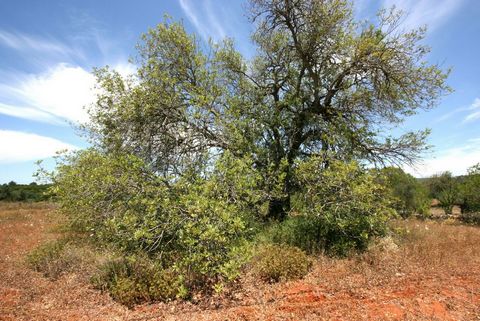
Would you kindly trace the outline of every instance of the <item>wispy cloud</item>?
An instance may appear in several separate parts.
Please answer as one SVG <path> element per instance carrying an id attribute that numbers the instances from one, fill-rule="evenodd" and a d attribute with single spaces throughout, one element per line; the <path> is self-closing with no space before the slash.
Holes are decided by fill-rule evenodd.
<path id="1" fill-rule="evenodd" d="M 64 125 L 58 118 L 51 114 L 34 108 L 18 106 L 0 103 L 0 114 L 8 115 L 9 116 L 31 120 L 43 122 L 58 125 Z"/>
<path id="2" fill-rule="evenodd" d="M 480 162 L 480 139 L 469 139 L 465 145 L 449 149 L 446 150 L 432 157 L 426 158 L 419 166 L 403 168 L 408 172 L 417 177 L 426 177 L 446 171 L 450 171 L 455 175 L 462 175 L 466 174 L 468 168 Z"/>
<path id="3" fill-rule="evenodd" d="M 3 30 L 0 30 L 0 45 L 19 51 L 28 52 L 26 53 L 39 52 L 45 54 L 68 57 L 83 58 L 83 53 L 78 50 L 71 49 L 72 47 L 58 41 L 21 33 L 14 33 Z"/>
<path id="4" fill-rule="evenodd" d="M 429 31 L 433 31 L 449 20 L 452 15 L 457 11 L 466 0 L 405 0 L 401 1 L 395 0 L 383 0 L 383 7 L 389 8 L 394 6 L 404 11 L 407 15 L 407 16 L 403 22 L 403 26 L 407 29 L 411 29 L 426 25 L 428 26 Z"/>
<path id="5" fill-rule="evenodd" d="M 178 0 L 181 7 L 188 19 L 195 27 L 202 38 L 207 41 L 211 38 L 215 41 L 218 41 L 226 37 L 226 33 L 224 28 L 222 25 L 226 20 L 220 22 L 217 17 L 213 11 L 213 7 L 210 0 L 195 1 L 196 4 L 200 3 L 200 6 L 194 6 L 193 4 L 194 2 L 190 0 Z"/>
<path id="6" fill-rule="evenodd" d="M 464 118 L 464 122 L 471 122 L 480 119 L 480 98 L 476 98 L 472 104 L 471 104 L 467 110 L 469 111 L 469 114 Z"/>
<path id="7" fill-rule="evenodd" d="M 475 98 L 474 102 L 467 106 L 459 107 L 455 109 L 440 116 L 433 120 L 434 123 L 437 123 L 445 121 L 450 119 L 454 116 L 460 114 L 465 114 L 467 111 L 469 115 L 463 116 L 463 123 L 471 122 L 480 119 L 480 98 Z"/>
<path id="8" fill-rule="evenodd" d="M 56 152 L 62 150 L 74 150 L 78 147 L 53 138 L 25 132 L 6 130 L 0 130 L 0 164 L 4 164 L 41 159 L 50 157 L 55 155 Z"/>
<path id="9" fill-rule="evenodd" d="M 94 102 L 95 96 L 93 89 L 95 82 L 94 76 L 84 66 L 88 59 L 87 65 L 94 65 L 92 58 L 102 64 L 109 64 L 123 75 L 134 74 L 135 67 L 119 56 L 117 50 L 112 54 L 109 45 L 112 41 L 102 36 L 102 30 L 89 16 L 81 16 L 75 20 L 75 29 L 80 30 L 69 37 L 77 44 L 75 46 L 57 39 L 46 38 L 36 35 L 0 30 L 0 45 L 14 50 L 23 55 L 23 60 L 27 63 L 33 63 L 39 71 L 27 73 L 16 70 L 10 71 L 0 71 L 0 114 L 54 124 L 83 123 L 89 120 L 85 107 Z M 89 48 L 89 57 L 84 57 L 82 48 Z"/>

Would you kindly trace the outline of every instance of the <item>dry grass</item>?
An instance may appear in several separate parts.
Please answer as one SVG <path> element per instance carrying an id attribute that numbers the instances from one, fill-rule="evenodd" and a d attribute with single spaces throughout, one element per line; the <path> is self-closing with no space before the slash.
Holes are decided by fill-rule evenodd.
<path id="1" fill-rule="evenodd" d="M 51 214 L 53 206 L 47 204 L 0 204 L 0 302 L 0 320 L 232 320 L 472 320 L 480 320 L 480 228 L 460 225 L 452 221 L 438 222 L 404 221 L 394 222 L 394 229 L 398 232 L 387 239 L 379 240 L 366 253 L 347 259 L 334 259 L 323 256 L 315 257 L 312 271 L 302 280 L 271 285 L 260 282 L 249 272 L 228 294 L 210 298 L 196 298 L 196 304 L 185 302 L 160 303 L 138 306 L 131 311 L 112 301 L 107 294 L 94 290 L 83 277 L 79 277 L 76 272 L 60 273 L 57 280 L 48 279 L 26 267 L 24 263 L 25 255 L 39 244 L 59 236 L 52 228 L 56 217 Z"/>

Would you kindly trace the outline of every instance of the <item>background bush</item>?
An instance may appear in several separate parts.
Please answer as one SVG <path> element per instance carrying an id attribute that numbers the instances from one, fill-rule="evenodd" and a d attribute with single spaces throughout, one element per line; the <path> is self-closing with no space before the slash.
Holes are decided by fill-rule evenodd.
<path id="1" fill-rule="evenodd" d="M 18 184 L 12 181 L 7 184 L 0 185 L 0 201 L 21 202 L 35 202 L 48 200 L 50 196 L 46 193 L 50 185 L 48 184 L 42 185 L 34 182 L 29 184 Z"/>
<path id="2" fill-rule="evenodd" d="M 447 171 L 438 175 L 434 175 L 427 180 L 427 185 L 429 189 L 430 195 L 433 198 L 437 198 L 440 202 L 440 206 L 445 209 L 446 214 L 451 214 L 453 206 L 462 203 L 458 179 L 453 177 L 452 173 Z"/>
<path id="3" fill-rule="evenodd" d="M 276 282 L 297 279 L 304 277 L 308 272 L 311 266 L 312 262 L 308 256 L 300 249 L 293 246 L 269 244 L 267 245 L 262 245 L 257 251 L 253 259 L 253 269 L 254 273 L 264 280 L 270 282 Z"/>
<path id="4" fill-rule="evenodd" d="M 418 179 L 409 174 L 405 173 L 402 169 L 394 167 L 388 167 L 381 170 L 380 174 L 384 177 L 385 181 L 383 182 L 391 191 L 394 198 L 392 205 L 399 215 L 405 218 L 409 217 L 415 214 L 419 214 L 421 217 L 427 215 L 430 207 L 431 199 L 429 196 L 429 192 L 425 185 L 421 183 Z"/>

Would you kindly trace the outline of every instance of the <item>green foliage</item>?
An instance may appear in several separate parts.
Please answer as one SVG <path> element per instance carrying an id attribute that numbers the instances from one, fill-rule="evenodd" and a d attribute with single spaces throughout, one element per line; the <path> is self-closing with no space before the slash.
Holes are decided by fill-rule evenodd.
<path id="1" fill-rule="evenodd" d="M 460 191 L 463 202 L 462 210 L 465 212 L 480 212 L 480 164 L 476 164 L 478 165 L 472 166 L 468 171 L 468 175 L 462 179 L 464 180 L 460 184 Z M 478 223 L 480 220 L 477 220 Z"/>
<path id="2" fill-rule="evenodd" d="M 310 258 L 303 251 L 296 247 L 284 245 L 267 244 L 269 245 L 262 245 L 257 251 L 252 261 L 254 273 L 264 280 L 270 282 L 275 282 L 284 281 L 302 278 L 309 272 L 312 262 Z"/>
<path id="3" fill-rule="evenodd" d="M 229 151 L 234 155 L 248 155 L 253 158 L 262 178 L 262 191 L 269 203 L 267 218 L 284 219 L 290 208 L 290 197 L 295 193 L 293 173 L 296 162 L 306 157 L 328 151 L 345 160 L 360 159 L 375 163 L 414 162 L 427 147 L 425 143 L 429 130 L 410 132 L 400 137 L 392 137 L 382 130 L 385 124 L 398 125 L 407 117 L 422 109 L 430 109 L 450 89 L 446 84 L 447 73 L 425 61 L 429 48 L 421 44 L 425 29 L 401 32 L 402 15 L 396 10 L 379 12 L 378 20 L 370 23 L 356 22 L 351 5 L 347 0 L 324 1 L 308 0 L 293 1 L 251 0 L 251 13 L 256 21 L 252 39 L 257 51 L 250 61 L 243 58 L 231 40 L 215 43 L 202 44 L 195 35 L 188 34 L 183 25 L 167 19 L 143 35 L 135 61 L 139 69 L 135 77 L 125 78 L 108 68 L 96 69 L 96 74 L 100 95 L 90 110 L 92 122 L 86 128 L 94 144 L 109 153 L 134 154 L 148 164 L 157 175 L 179 178 L 197 164 L 206 161 L 212 164 L 218 152 Z"/>
<path id="4" fill-rule="evenodd" d="M 185 287 L 182 276 L 172 270 L 165 269 L 155 261 L 141 255 L 130 255 L 130 256 L 107 261 L 100 266 L 97 273 L 93 275 L 91 280 L 95 287 L 109 292 L 112 297 L 117 301 L 130 307 L 136 304 L 152 301 L 166 301 L 178 298 L 185 298 L 188 293 Z"/>
<path id="5" fill-rule="evenodd" d="M 323 220 L 319 217 L 313 216 L 298 215 L 296 216 L 291 216 L 281 222 L 274 222 L 265 227 L 257 236 L 257 241 L 260 243 L 269 243 L 293 246 L 301 249 L 309 254 L 317 254 L 325 250 L 326 242 L 325 228 Z"/>
<path id="6" fill-rule="evenodd" d="M 393 167 L 388 167 L 381 170 L 381 174 L 385 177 L 385 184 L 390 188 L 394 197 L 393 207 L 404 219 L 414 214 L 419 214 L 423 216 L 427 214 L 430 206 L 430 201 L 427 188 L 413 176 L 404 172 L 402 169 Z"/>
<path id="7" fill-rule="evenodd" d="M 373 174 L 366 171 L 354 162 L 347 163 L 334 160 L 330 161 L 327 169 L 322 168 L 323 160 L 318 158 L 312 158 L 307 161 L 299 164 L 296 173 L 301 187 L 296 210 L 303 215 L 315 220 L 314 228 L 307 225 L 309 230 L 315 231 L 315 235 L 320 237 L 319 242 L 323 243 L 326 250 L 335 255 L 346 255 L 352 250 L 361 250 L 366 249 L 370 240 L 376 237 L 383 236 L 387 230 L 387 221 L 395 213 L 390 207 L 391 201 L 388 189 L 378 183 L 378 179 Z M 306 225 L 300 224 L 301 228 Z"/>
<path id="8" fill-rule="evenodd" d="M 209 287 L 222 282 L 228 282 L 236 277 L 245 259 L 237 251 L 254 232 L 252 228 L 257 209 L 258 197 L 256 191 L 257 175 L 248 159 L 235 158 L 225 152 L 204 177 L 193 170 L 178 180 L 169 183 L 152 173 L 140 159 L 132 155 L 106 155 L 94 150 L 87 150 L 68 156 L 59 164 L 57 173 L 52 177 L 55 183 L 53 191 L 61 212 L 67 216 L 69 225 L 72 231 L 86 235 L 96 244 L 114 247 L 125 253 L 136 253 L 140 251 L 156 258 L 161 266 L 169 266 L 183 277 L 188 291 L 204 286 Z"/>
<path id="9" fill-rule="evenodd" d="M 49 187 L 49 184 L 44 185 L 40 185 L 35 183 L 25 184 L 18 184 L 13 181 L 7 184 L 0 185 L 0 201 L 10 201 L 19 202 L 17 201 L 35 202 L 44 201 L 48 199 L 49 197 L 46 192 Z"/>
<path id="10" fill-rule="evenodd" d="M 444 208 L 447 214 L 451 213 L 454 205 L 461 203 L 460 191 L 458 181 L 455 177 L 452 176 L 452 173 L 447 171 L 439 175 L 435 175 L 429 178 L 427 182 L 430 192 L 431 197 L 438 199 L 440 201 L 440 205 Z"/>

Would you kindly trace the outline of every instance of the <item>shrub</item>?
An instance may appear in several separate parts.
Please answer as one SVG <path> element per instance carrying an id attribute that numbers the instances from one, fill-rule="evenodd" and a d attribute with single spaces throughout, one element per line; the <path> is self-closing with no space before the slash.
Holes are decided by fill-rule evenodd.
<path id="1" fill-rule="evenodd" d="M 50 241 L 50 242 L 43 244 L 36 248 L 28 254 L 27 259 L 27 263 L 35 270 L 42 273 L 46 276 L 51 278 L 55 278 L 59 276 L 62 272 L 68 269 L 68 266 L 58 264 L 58 261 L 62 254 L 66 243 L 62 241 Z"/>
<path id="2" fill-rule="evenodd" d="M 331 161 L 328 168 L 322 168 L 322 159 L 313 158 L 298 165 L 296 175 L 301 186 L 294 210 L 307 219 L 313 220 L 311 224 L 304 224 L 303 219 L 293 221 L 294 228 L 311 234 L 302 238 L 308 240 L 305 248 L 311 247 L 311 240 L 317 238 L 318 243 L 326 249 L 332 255 L 344 256 L 354 250 L 366 250 L 371 239 L 385 235 L 388 227 L 386 222 L 394 215 L 394 211 L 391 207 L 391 198 L 387 188 L 378 183 L 378 178 L 370 172 L 364 170 L 355 162 L 346 163 L 339 161 Z"/>
<path id="3" fill-rule="evenodd" d="M 322 221 L 319 217 L 296 216 L 291 216 L 282 222 L 272 222 L 261 231 L 257 236 L 257 243 L 270 243 L 282 245 L 287 245 L 297 247 L 309 254 L 315 254 L 325 249 L 325 243 L 324 226 L 322 226 Z"/>
<path id="4" fill-rule="evenodd" d="M 385 179 L 383 183 L 391 190 L 394 198 L 392 205 L 399 215 L 405 218 L 407 218 L 414 214 L 418 214 L 423 217 L 428 213 L 431 199 L 429 197 L 427 188 L 414 177 L 412 175 L 405 173 L 402 169 L 393 167 L 388 167 L 381 170 L 381 173 Z"/>
<path id="5" fill-rule="evenodd" d="M 465 213 L 462 213 L 460 216 L 460 220 L 467 224 L 478 225 L 480 225 L 480 212 L 469 212 Z"/>
<path id="6" fill-rule="evenodd" d="M 457 179 L 452 176 L 452 173 L 447 171 L 439 175 L 435 175 L 429 178 L 427 182 L 430 192 L 431 197 L 440 200 L 440 206 L 445 209 L 446 213 L 450 214 L 454 205 L 461 203 L 461 200 L 459 186 Z"/>
<path id="7" fill-rule="evenodd" d="M 113 299 L 127 306 L 131 307 L 136 304 L 151 301 L 166 301 L 178 298 L 186 297 L 187 293 L 182 277 L 170 269 L 165 269 L 157 262 L 142 255 L 132 255 L 127 257 L 110 260 L 101 265 L 98 272 L 90 278 L 96 288 L 109 292 Z"/>
<path id="8" fill-rule="evenodd" d="M 308 256 L 301 249 L 292 246 L 269 244 L 260 247 L 253 259 L 253 269 L 254 273 L 264 280 L 270 282 L 276 282 L 297 279 L 304 277 L 310 269 L 312 263 Z"/>
<path id="9" fill-rule="evenodd" d="M 62 213 L 66 215 L 72 232 L 86 235 L 95 244 L 114 248 L 127 255 L 143 253 L 151 257 L 161 258 L 159 264 L 163 266 L 171 266 L 184 277 L 186 286 L 194 288 L 212 286 L 220 282 L 229 281 L 237 277 L 242 260 L 235 251 L 253 232 L 251 227 L 258 199 L 256 191 L 257 177 L 248 159 L 235 159 L 226 153 L 220 157 L 215 166 L 207 166 L 200 174 L 197 169 L 187 172 L 181 177 L 169 180 L 158 176 L 138 157 L 123 154 L 107 155 L 95 150 L 87 150 L 66 157 L 58 167 L 58 171 L 53 175 L 54 185 L 53 191 Z M 121 286 L 126 287 L 131 283 L 124 281 Z"/>

